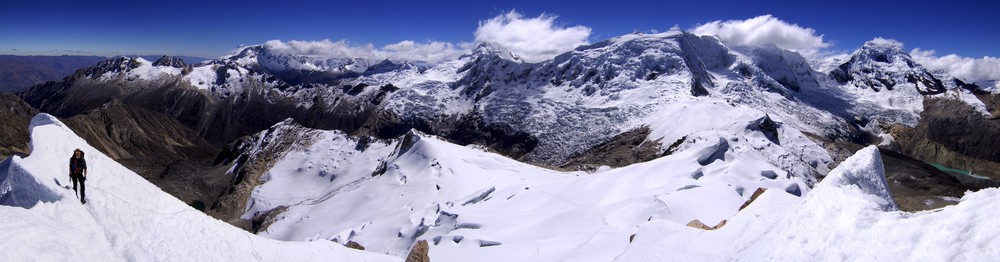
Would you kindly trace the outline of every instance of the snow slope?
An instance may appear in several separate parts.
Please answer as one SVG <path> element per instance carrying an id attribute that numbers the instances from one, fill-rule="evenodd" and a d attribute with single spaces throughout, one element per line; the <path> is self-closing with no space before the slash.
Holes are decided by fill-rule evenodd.
<path id="1" fill-rule="evenodd" d="M 46 114 L 39 114 L 31 120 L 31 155 L 24 158 L 15 156 L 0 163 L 0 231 L 4 235 L 0 240 L 0 251 L 8 261 L 237 261 L 307 261 L 324 260 L 347 261 L 398 261 L 398 258 L 350 249 L 329 241 L 295 242 L 279 241 L 258 237 L 201 213 L 169 195 L 90 146 L 56 118 Z M 88 204 L 82 205 L 71 189 L 65 168 L 68 164 L 68 157 L 75 148 L 85 150 L 90 170 L 87 186 Z"/>
<path id="2" fill-rule="evenodd" d="M 1000 205 L 995 204 L 1000 197 L 1000 189 L 992 188 L 966 194 L 959 204 L 935 210 L 912 213 L 897 211 L 888 190 L 877 147 L 869 146 L 847 159 L 803 198 L 797 198 L 783 192 L 767 191 L 729 221 L 725 227 L 710 232 L 661 221 L 652 221 L 643 225 L 636 236 L 635 240 L 617 260 L 622 261 L 720 261 L 743 260 L 828 261 L 995 261 L 1000 258 L 1000 238 L 996 238 L 1000 222 L 994 218 L 1000 213 Z"/>
<path id="3" fill-rule="evenodd" d="M 593 173 L 556 171 L 529 165 L 474 147 L 458 146 L 428 135 L 413 133 L 398 141 L 370 143 L 367 149 L 358 149 L 355 140 L 337 131 L 322 131 L 322 137 L 308 147 L 292 149 L 268 172 L 264 183 L 253 192 L 245 217 L 281 206 L 288 207 L 261 235 L 271 238 L 297 241 L 327 239 L 342 243 L 354 240 L 372 251 L 401 256 L 418 240 L 429 240 L 432 261 L 562 261 L 566 260 L 609 261 L 625 250 L 629 236 L 648 220 L 684 224 L 696 219 L 712 225 L 731 217 L 758 187 L 804 194 L 808 189 L 806 182 L 769 163 L 755 146 L 762 138 L 726 131 L 708 131 L 690 135 L 673 154 L 649 162 Z"/>

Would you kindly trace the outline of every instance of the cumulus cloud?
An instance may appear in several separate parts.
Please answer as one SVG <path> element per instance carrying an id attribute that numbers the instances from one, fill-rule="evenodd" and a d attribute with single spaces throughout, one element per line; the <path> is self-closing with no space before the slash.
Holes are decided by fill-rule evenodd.
<path id="1" fill-rule="evenodd" d="M 695 34 L 704 35 L 716 35 L 725 43 L 729 45 L 746 46 L 754 46 L 775 45 L 781 48 L 798 52 L 806 57 L 814 57 L 819 54 L 822 49 L 829 47 L 830 43 L 824 42 L 823 35 L 817 35 L 814 29 L 802 27 L 796 24 L 791 24 L 769 15 L 764 15 L 744 20 L 714 21 L 698 26 L 691 31 Z"/>
<path id="2" fill-rule="evenodd" d="M 557 55 L 571 50 L 581 45 L 587 44 L 591 31 L 590 27 L 580 26 L 563 27 L 555 23 L 556 16 L 543 14 L 534 18 L 527 18 L 515 11 L 511 11 L 485 21 L 480 21 L 479 25 L 474 34 L 476 42 L 490 42 L 498 44 L 527 61 L 536 62 L 553 58 Z"/>
<path id="3" fill-rule="evenodd" d="M 876 45 L 881 46 L 893 47 L 901 49 L 903 47 L 903 43 L 898 41 L 894 39 L 888 39 L 880 37 L 877 37 L 865 43 L 866 44 L 872 44 Z"/>
<path id="4" fill-rule="evenodd" d="M 301 41 L 293 40 L 289 41 L 273 40 L 268 41 L 263 45 L 270 50 L 275 52 L 295 55 L 325 57 L 358 58 L 377 60 L 386 59 L 399 61 L 403 60 L 436 63 L 456 59 L 469 50 L 470 44 L 466 43 L 458 44 L 432 41 L 423 43 L 407 40 L 377 48 L 372 43 L 356 45 L 344 40 L 334 41 L 325 39 L 318 41 Z"/>
<path id="5" fill-rule="evenodd" d="M 918 63 L 931 70 L 942 71 L 946 72 L 953 76 L 963 80 L 975 82 L 990 81 L 996 81 L 1000 80 L 1000 58 L 985 56 L 979 59 L 973 58 L 963 57 L 953 54 L 938 57 L 935 50 L 923 50 L 916 48 L 910 52 L 911 57 Z"/>

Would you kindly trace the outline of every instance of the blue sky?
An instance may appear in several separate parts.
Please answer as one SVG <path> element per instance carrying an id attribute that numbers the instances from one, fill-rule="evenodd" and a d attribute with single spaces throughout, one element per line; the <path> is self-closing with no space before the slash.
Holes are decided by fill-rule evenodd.
<path id="1" fill-rule="evenodd" d="M 992 1 L 961 2 L 874 1 L 770 1 L 755 3 L 749 1 L 677 1 L 612 1 L 437 1 L 433 3 L 422 1 L 312 1 L 237 1 L 231 2 L 187 1 L 105 1 L 98 3 L 85 3 L 42 1 L 3 1 L 0 5 L 0 54 L 167 54 L 212 57 L 222 55 L 242 44 L 260 44 L 272 39 L 291 40 L 347 40 L 353 43 L 371 43 L 377 47 L 405 40 L 459 43 L 472 41 L 480 22 L 516 10 L 527 18 L 544 14 L 559 16 L 554 22 L 560 26 L 585 26 L 591 30 L 588 40 L 593 42 L 639 30 L 665 30 L 676 24 L 687 30 L 711 21 L 742 20 L 768 14 L 785 22 L 812 29 L 830 45 L 827 49 L 837 51 L 852 51 L 865 41 L 878 37 L 895 39 L 904 43 L 907 50 L 918 48 L 937 51 L 937 55 L 956 54 L 966 57 L 1000 56 L 1000 5 Z"/>

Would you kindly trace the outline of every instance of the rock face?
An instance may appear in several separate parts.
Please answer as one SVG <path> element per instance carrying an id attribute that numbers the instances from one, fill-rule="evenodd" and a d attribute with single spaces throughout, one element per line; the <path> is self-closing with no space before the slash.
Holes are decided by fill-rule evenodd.
<path id="1" fill-rule="evenodd" d="M 202 206 L 211 199 L 222 186 L 216 174 L 223 170 L 211 166 L 211 160 L 220 149 L 209 144 L 196 133 L 169 116 L 137 106 L 125 104 L 114 98 L 112 101 L 90 112 L 66 119 L 64 123 L 91 145 L 110 157 L 177 198 L 196 207 Z"/>
<path id="2" fill-rule="evenodd" d="M 28 154 L 29 134 L 27 128 L 31 119 L 38 111 L 13 94 L 7 93 L 0 93 L 0 119 L 3 124 L 0 124 L 0 159 L 5 159 L 14 154 Z"/>
<path id="3" fill-rule="evenodd" d="M 206 159 L 214 156 L 218 151 L 195 133 L 171 117 L 136 106 L 124 104 L 117 100 L 113 100 L 96 110 L 70 118 L 64 121 L 75 132 L 104 154 L 127 166 L 148 179 L 159 175 L 167 166 L 181 160 L 190 159 Z"/>
<path id="4" fill-rule="evenodd" d="M 253 189 L 262 183 L 261 176 L 274 165 L 275 161 L 279 159 L 293 147 L 306 147 L 313 142 L 315 130 L 310 129 L 294 124 L 293 120 L 289 119 L 253 136 L 247 136 L 226 145 L 216 159 L 214 164 L 218 166 L 229 167 L 229 171 L 223 174 L 227 182 L 222 187 L 217 196 L 211 196 L 214 201 L 206 202 L 207 208 L 205 212 L 218 219 L 234 224 L 247 224 L 241 218 Z M 258 229 L 263 229 L 267 227 L 253 226 Z M 267 217 L 266 213 L 259 217 Z M 279 210 L 274 215 L 280 214 Z"/>
<path id="5" fill-rule="evenodd" d="M 187 68 L 188 66 L 182 59 L 174 57 L 171 57 L 165 55 L 155 61 L 152 65 L 155 66 L 165 66 L 177 68 Z"/>
<path id="6" fill-rule="evenodd" d="M 666 152 L 661 152 L 661 143 L 658 141 L 647 141 L 650 131 L 648 127 L 641 127 L 616 136 L 609 141 L 603 143 L 573 157 L 565 164 L 561 167 L 575 170 L 596 168 L 600 166 L 619 167 L 626 166 L 631 164 L 649 161 L 664 155 Z"/>
<path id="7" fill-rule="evenodd" d="M 410 252 L 407 256 L 405 262 L 430 262 L 428 253 L 429 248 L 428 244 L 426 240 L 420 240 L 413 246 Z"/>
<path id="8" fill-rule="evenodd" d="M 914 128 L 896 127 L 892 130 L 904 153 L 927 162 L 940 163 L 946 166 L 969 170 L 976 174 L 988 177 L 995 181 L 1000 179 L 1000 147 L 996 143 L 1000 133 L 1000 119 L 986 117 L 978 113 L 970 106 L 960 101 L 953 99 L 926 99 L 925 104 L 925 109 L 921 114 L 920 123 Z"/>

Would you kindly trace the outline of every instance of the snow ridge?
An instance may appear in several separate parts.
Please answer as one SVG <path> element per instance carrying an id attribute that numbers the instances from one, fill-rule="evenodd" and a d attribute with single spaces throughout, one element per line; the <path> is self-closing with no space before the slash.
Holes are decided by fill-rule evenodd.
<path id="1" fill-rule="evenodd" d="M 724 227 L 711 231 L 696 229 L 679 224 L 660 221 L 651 221 L 642 225 L 628 249 L 616 258 L 617 261 L 688 261 L 697 260 L 726 261 L 753 259 L 758 260 L 806 261 L 811 260 L 911 261 L 986 261 L 1000 259 L 1000 239 L 996 238 L 1000 224 L 994 217 L 1000 213 L 1000 206 L 994 202 L 1000 198 L 1000 189 L 994 188 L 967 193 L 957 205 L 930 211 L 912 213 L 896 211 L 894 203 L 888 193 L 878 150 L 874 145 L 861 150 L 832 171 L 830 177 L 821 182 L 806 197 L 798 198 L 777 190 L 766 191 L 745 209 L 732 217 Z"/>
<path id="2" fill-rule="evenodd" d="M 6 233 L 0 243 L 0 252 L 8 259 L 16 261 L 42 260 L 145 261 L 211 260 L 216 261 L 261 261 L 265 260 L 312 261 L 318 258 L 333 258 L 349 261 L 400 261 L 396 258 L 350 249 L 328 241 L 289 243 L 258 237 L 208 216 L 169 195 L 90 146 L 54 117 L 46 114 L 38 114 L 31 121 L 31 155 L 25 157 L 15 156 L 5 161 L 0 173 L 5 190 L 0 196 L 0 232 Z M 86 152 L 89 169 L 87 184 L 87 204 L 82 205 L 69 187 L 69 179 L 65 169 L 72 151 L 77 148 Z M 23 197 L 33 195 L 24 191 L 44 192 L 45 197 L 32 199 Z M 26 203 L 30 200 L 38 200 L 34 203 Z"/>

